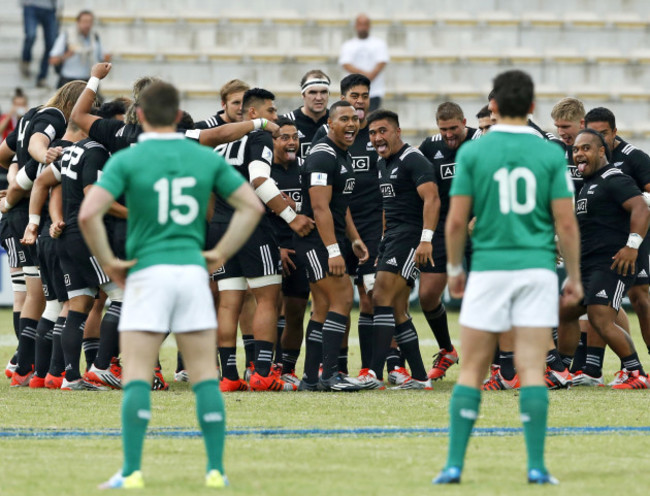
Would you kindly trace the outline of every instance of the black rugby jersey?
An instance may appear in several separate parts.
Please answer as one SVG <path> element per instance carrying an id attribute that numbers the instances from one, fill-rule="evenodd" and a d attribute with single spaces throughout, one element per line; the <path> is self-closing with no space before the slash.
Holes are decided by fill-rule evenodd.
<path id="1" fill-rule="evenodd" d="M 273 139 L 270 133 L 260 130 L 256 130 L 249 133 L 239 140 L 217 146 L 214 150 L 218 153 L 244 177 L 250 183 L 250 177 L 248 167 L 254 161 L 260 161 L 271 166 L 273 162 Z M 228 223 L 233 214 L 234 210 L 225 200 L 217 196 L 212 222 Z M 265 215 L 260 223 L 260 226 L 271 226 Z"/>
<path id="2" fill-rule="evenodd" d="M 423 201 L 417 191 L 418 186 L 427 182 L 437 182 L 433 172 L 431 164 L 419 150 L 405 143 L 398 152 L 386 159 L 380 158 L 378 164 L 383 202 L 383 208 L 386 221 L 386 229 L 385 234 L 399 232 L 412 231 L 421 231 L 423 224 Z"/>
<path id="3" fill-rule="evenodd" d="M 141 124 L 126 124 L 122 121 L 115 119 L 99 119 L 94 121 L 88 133 L 90 138 L 102 145 L 112 154 L 120 150 L 131 146 L 137 143 L 139 135 L 144 132 Z M 177 127 L 177 132 L 186 133 L 187 138 L 192 139 L 198 142 L 200 130 L 192 133 L 193 130 L 188 130 Z"/>
<path id="4" fill-rule="evenodd" d="M 195 123 L 195 129 L 209 129 L 217 127 L 221 125 L 226 124 L 226 121 L 222 118 L 226 111 L 222 110 L 213 116 L 201 121 Z"/>
<path id="5" fill-rule="evenodd" d="M 355 179 L 355 187 L 350 199 L 349 208 L 356 227 L 364 241 L 368 236 L 381 236 L 382 224 L 382 201 L 377 163 L 379 157 L 369 138 L 369 130 L 367 126 L 359 130 L 354 142 L 347 150 L 352 157 Z M 329 127 L 325 125 L 318 130 L 313 139 L 314 144 L 327 135 Z"/>
<path id="6" fill-rule="evenodd" d="M 441 203 L 439 220 L 435 230 L 439 234 L 444 234 L 444 230 L 445 222 L 449 208 L 450 200 L 449 192 L 451 188 L 451 184 L 455 174 L 456 161 L 455 157 L 462 144 L 480 137 L 482 133 L 478 130 L 467 126 L 467 134 L 465 139 L 458 148 L 453 150 L 449 148 L 440 133 L 426 138 L 422 143 L 419 148 L 422 153 L 433 165 L 433 171 L 439 190 L 439 194 Z"/>
<path id="7" fill-rule="evenodd" d="M 563 143 L 561 139 L 560 139 L 552 133 L 543 130 L 535 123 L 528 118 L 527 125 L 535 130 L 538 135 L 545 140 L 553 142 L 563 147 Z"/>
<path id="8" fill-rule="evenodd" d="M 583 178 L 577 167 L 574 163 L 573 158 L 573 145 L 569 146 L 563 143 L 562 144 L 565 151 L 565 157 L 567 161 L 567 167 L 574 186 L 576 200 L 578 197 L 581 189 L 583 185 Z"/>
<path id="9" fill-rule="evenodd" d="M 625 174 L 631 177 L 635 182 L 637 186 L 641 191 L 645 191 L 646 185 L 650 184 L 650 156 L 641 150 L 621 139 L 617 138 L 621 142 L 613 149 L 611 163 L 622 170 Z"/>
<path id="10" fill-rule="evenodd" d="M 352 166 L 352 158 L 348 151 L 338 147 L 329 137 L 326 137 L 313 146 L 305 161 L 301 175 L 302 197 L 301 213 L 314 219 L 309 190 L 313 186 L 332 186 L 332 193 L 330 203 L 330 208 L 334 224 L 335 235 L 337 239 L 345 237 L 346 222 L 345 218 L 351 195 L 355 187 L 355 177 Z M 309 236 L 318 236 L 318 230 L 314 229 Z"/>
<path id="11" fill-rule="evenodd" d="M 300 181 L 303 162 L 302 158 L 298 158 L 294 161 L 289 163 L 287 168 L 280 164 L 274 163 L 271 170 L 271 177 L 280 191 L 292 199 L 296 204 L 296 209 L 300 214 L 300 208 L 302 200 L 301 182 Z M 270 211 L 267 206 L 267 214 L 271 222 L 280 246 L 285 248 L 293 246 L 293 231 L 283 219 L 274 213 Z"/>
<path id="12" fill-rule="evenodd" d="M 104 146 L 94 140 L 87 138 L 76 143 L 66 149 L 58 164 L 60 164 L 63 201 L 63 211 L 65 226 L 64 235 L 79 233 L 78 220 L 79 209 L 84 197 L 84 188 L 95 183 L 98 179 L 105 164 L 109 157 L 109 153 Z"/>
<path id="13" fill-rule="evenodd" d="M 299 146 L 297 155 L 302 158 L 306 158 L 309 152 L 315 134 L 319 129 L 321 127 L 327 123 L 329 114 L 328 110 L 317 122 L 303 113 L 301 107 L 282 116 L 292 120 L 295 124 L 298 131 L 299 139 Z"/>
<path id="14" fill-rule="evenodd" d="M 576 202 L 576 213 L 580 228 L 581 242 L 581 262 L 583 267 L 598 265 L 610 267 L 612 263 L 612 258 L 620 249 L 626 245 L 630 230 L 630 213 L 623 208 L 622 204 L 632 197 L 641 195 L 639 188 L 635 185 L 634 180 L 625 174 L 619 169 L 610 164 L 597 171 L 593 176 L 584 179 L 584 183 Z"/>

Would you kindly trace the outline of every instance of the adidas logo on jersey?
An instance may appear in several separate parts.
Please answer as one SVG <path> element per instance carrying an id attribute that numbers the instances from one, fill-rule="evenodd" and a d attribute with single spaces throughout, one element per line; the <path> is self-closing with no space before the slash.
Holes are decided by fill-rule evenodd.
<path id="1" fill-rule="evenodd" d="M 437 151 L 436 155 L 435 153 L 434 159 L 443 159 L 444 157 L 444 155 L 439 151 Z"/>
<path id="2" fill-rule="evenodd" d="M 395 257 L 393 257 L 387 261 L 387 265 L 398 266 L 398 265 L 397 261 Z"/>
<path id="3" fill-rule="evenodd" d="M 340 172 L 341 174 L 345 174 L 347 173 L 347 169 L 342 164 Z"/>
<path id="4" fill-rule="evenodd" d="M 638 276 L 641 277 L 647 277 L 648 275 L 646 271 L 644 270 L 646 269 L 642 269 L 641 272 L 639 272 Z"/>
<path id="5" fill-rule="evenodd" d="M 604 289 L 602 290 L 596 294 L 596 297 L 606 298 L 608 297 L 606 292 Z"/>

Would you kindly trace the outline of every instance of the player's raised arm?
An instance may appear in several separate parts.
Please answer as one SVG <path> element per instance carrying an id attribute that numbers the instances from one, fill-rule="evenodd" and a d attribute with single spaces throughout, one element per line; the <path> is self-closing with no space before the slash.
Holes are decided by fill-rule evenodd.
<path id="1" fill-rule="evenodd" d="M 236 141 L 252 131 L 260 128 L 273 134 L 278 131 L 278 127 L 275 123 L 262 118 L 252 120 L 240 122 L 224 124 L 214 128 L 199 130 L 192 130 L 188 131 L 188 136 L 197 139 L 202 145 L 214 147 L 226 143 Z M 197 138 L 191 134 L 199 134 Z"/>
<path id="2" fill-rule="evenodd" d="M 79 97 L 71 113 L 70 117 L 84 133 L 88 134 L 93 123 L 101 117 L 90 114 L 91 110 L 96 97 L 100 79 L 104 79 L 111 69 L 112 64 L 104 62 L 93 65 L 91 72 L 91 77 L 85 89 Z"/>

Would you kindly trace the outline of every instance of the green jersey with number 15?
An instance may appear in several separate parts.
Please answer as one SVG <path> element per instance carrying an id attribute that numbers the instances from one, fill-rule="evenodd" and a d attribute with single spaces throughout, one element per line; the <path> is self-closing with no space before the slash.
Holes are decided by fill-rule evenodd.
<path id="1" fill-rule="evenodd" d="M 538 137 L 529 126 L 494 125 L 486 135 L 461 147 L 457 156 L 456 173 L 450 192 L 451 196 L 471 196 L 477 221 L 472 237 L 473 252 L 471 269 L 477 271 L 540 268 L 555 269 L 554 221 L 551 204 L 554 199 L 573 198 L 573 187 L 567 173 L 565 156 L 561 148 Z"/>
<path id="2" fill-rule="evenodd" d="M 127 259 L 138 259 L 131 272 L 154 265 L 165 264 L 207 266 L 201 252 L 204 247 L 206 227 L 206 211 L 210 195 L 213 191 L 225 199 L 245 182 L 244 178 L 209 148 L 202 146 L 175 133 L 169 134 L 146 133 L 140 136 L 138 145 L 117 152 L 108 161 L 99 180 L 96 184 L 109 192 L 116 198 L 125 193 L 128 215 L 126 249 Z"/>

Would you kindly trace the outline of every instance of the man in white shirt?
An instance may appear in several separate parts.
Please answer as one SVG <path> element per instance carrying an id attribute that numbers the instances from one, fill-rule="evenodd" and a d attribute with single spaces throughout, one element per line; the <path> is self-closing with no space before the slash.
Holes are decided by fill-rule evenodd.
<path id="1" fill-rule="evenodd" d="M 377 109 L 381 106 L 381 100 L 385 93 L 385 83 L 383 71 L 389 60 L 388 50 L 385 41 L 375 37 L 369 36 L 370 30 L 370 19 L 364 14 L 360 14 L 356 19 L 355 28 L 358 36 L 346 41 L 342 46 L 339 58 L 339 63 L 347 72 L 363 74 L 372 81 L 370 93 L 370 111 Z"/>

